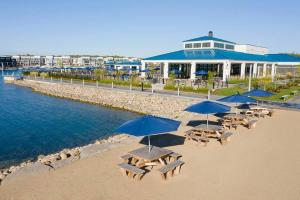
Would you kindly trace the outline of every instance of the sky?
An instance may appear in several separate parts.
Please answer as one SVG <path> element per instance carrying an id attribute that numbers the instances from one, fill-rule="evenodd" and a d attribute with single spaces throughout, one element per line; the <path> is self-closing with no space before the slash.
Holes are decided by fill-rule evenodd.
<path id="1" fill-rule="evenodd" d="M 25 54 L 50 55 L 90 54 L 95 55 L 116 55 L 146 57 L 182 49 L 182 41 L 188 39 L 205 35 L 212 29 L 214 36 L 239 43 L 246 44 L 253 44 L 268 47 L 271 53 L 283 53 L 300 52 L 300 0 L 294 0 L 218 0 L 212 1 L 192 0 L 59 0 L 0 0 L 0 6 L 1 10 L 0 15 L 0 55 Z"/>

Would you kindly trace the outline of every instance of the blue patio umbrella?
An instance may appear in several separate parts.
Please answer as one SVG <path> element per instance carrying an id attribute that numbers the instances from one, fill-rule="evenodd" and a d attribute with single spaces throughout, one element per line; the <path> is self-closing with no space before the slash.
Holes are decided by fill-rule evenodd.
<path id="1" fill-rule="evenodd" d="M 204 101 L 193 105 L 186 108 L 185 111 L 192 112 L 196 113 L 205 114 L 207 115 L 207 125 L 208 127 L 208 114 L 224 113 L 230 111 L 230 107 L 216 102 L 210 101 Z"/>
<path id="2" fill-rule="evenodd" d="M 181 72 L 181 71 L 177 69 L 174 69 L 170 71 L 175 74 L 177 75 L 182 73 Z"/>
<path id="3" fill-rule="evenodd" d="M 145 70 L 140 70 L 140 72 L 144 72 L 147 73 L 151 71 L 148 69 L 143 69 Z"/>
<path id="4" fill-rule="evenodd" d="M 272 93 L 264 90 L 259 89 L 255 89 L 253 90 L 252 90 L 248 92 L 243 93 L 242 95 L 247 96 L 263 97 L 268 97 L 276 95 Z M 257 100 L 257 104 L 258 106 L 258 102 Z"/>
<path id="5" fill-rule="evenodd" d="M 136 68 L 132 68 L 129 70 L 134 71 L 138 71 L 138 69 Z"/>
<path id="6" fill-rule="evenodd" d="M 256 99 L 242 95 L 238 93 L 237 94 L 225 97 L 217 100 L 218 101 L 230 103 L 252 103 L 257 101 Z"/>
<path id="7" fill-rule="evenodd" d="M 201 70 L 196 72 L 195 71 L 196 76 L 199 76 L 208 75 L 208 72 L 203 70 Z"/>
<path id="8" fill-rule="evenodd" d="M 157 71 L 160 70 L 160 67 L 158 66 L 153 69 Z"/>
<path id="9" fill-rule="evenodd" d="M 243 93 L 242 95 L 247 96 L 263 97 L 269 97 L 274 95 L 276 95 L 272 93 L 264 90 L 259 89 L 255 89 L 253 90 L 252 90 L 248 92 Z"/>
<path id="10" fill-rule="evenodd" d="M 229 103 L 235 103 L 236 105 L 236 116 L 237 114 L 237 104 L 240 103 L 253 103 L 257 102 L 257 100 L 253 98 L 242 95 L 238 93 L 237 94 L 225 97 L 217 100 L 218 101 Z"/>
<path id="11" fill-rule="evenodd" d="M 177 130 L 181 123 L 180 121 L 177 121 L 165 118 L 157 117 L 149 115 L 145 115 L 147 116 L 140 117 L 136 119 L 132 120 L 129 121 L 123 124 L 113 132 L 118 133 L 124 133 L 136 136 L 148 136 L 149 153 L 151 148 L 150 143 L 150 136 L 152 135 L 156 135 L 163 134 L 167 132 L 171 132 Z"/>

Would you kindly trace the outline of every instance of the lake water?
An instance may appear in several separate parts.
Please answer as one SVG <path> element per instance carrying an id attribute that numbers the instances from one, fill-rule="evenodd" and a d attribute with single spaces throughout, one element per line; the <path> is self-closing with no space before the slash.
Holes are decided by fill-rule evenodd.
<path id="1" fill-rule="evenodd" d="M 4 83 L 2 77 L 0 77 L 0 168 L 19 163 L 22 161 L 30 159 L 42 154 L 47 154 L 56 152 L 65 148 L 70 148 L 87 144 L 92 142 L 97 139 L 110 135 L 114 129 L 128 120 L 133 119 L 139 116 L 138 114 L 94 105 L 87 104 L 69 100 L 52 97 L 32 92 L 31 89 L 26 88 Z"/>

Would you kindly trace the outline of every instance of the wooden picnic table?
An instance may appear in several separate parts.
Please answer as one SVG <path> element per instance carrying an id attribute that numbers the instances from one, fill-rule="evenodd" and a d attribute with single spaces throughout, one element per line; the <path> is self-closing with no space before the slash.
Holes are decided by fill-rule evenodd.
<path id="1" fill-rule="evenodd" d="M 215 132 L 220 131 L 222 130 L 222 126 L 218 125 L 212 125 L 208 124 L 210 125 L 204 124 L 202 124 L 195 127 L 195 128 L 199 130 L 201 130 L 206 132 L 217 133 Z"/>
<path id="2" fill-rule="evenodd" d="M 208 137 L 219 138 L 220 136 L 223 132 L 223 127 L 219 125 L 212 125 L 203 124 L 196 126 L 193 130 L 195 135 L 199 135 L 201 136 Z"/>
<path id="3" fill-rule="evenodd" d="M 134 158 L 138 160 L 138 163 L 152 163 L 156 161 L 159 161 L 162 165 L 166 165 L 166 161 L 164 159 L 169 155 L 173 153 L 173 151 L 166 149 L 153 146 L 151 146 L 150 151 L 149 153 L 149 147 L 147 146 L 134 150 L 129 152 L 129 154 L 133 156 Z"/>
<path id="4" fill-rule="evenodd" d="M 236 114 L 232 113 L 227 115 L 226 116 L 225 114 L 224 119 L 235 120 L 243 121 L 243 120 L 247 119 L 247 116 L 243 114 Z"/>
<path id="5" fill-rule="evenodd" d="M 271 110 L 263 107 L 257 106 L 249 106 L 250 111 L 253 111 L 253 114 L 259 117 L 264 117 L 266 115 L 270 115 L 270 112 L 272 112 Z"/>

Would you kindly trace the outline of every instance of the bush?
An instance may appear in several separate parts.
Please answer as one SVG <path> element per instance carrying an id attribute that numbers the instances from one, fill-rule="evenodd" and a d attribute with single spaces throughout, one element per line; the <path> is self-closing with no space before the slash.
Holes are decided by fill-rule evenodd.
<path id="1" fill-rule="evenodd" d="M 43 72 L 39 74 L 41 75 L 40 76 L 45 78 L 49 77 L 49 74 L 47 72 Z"/>

